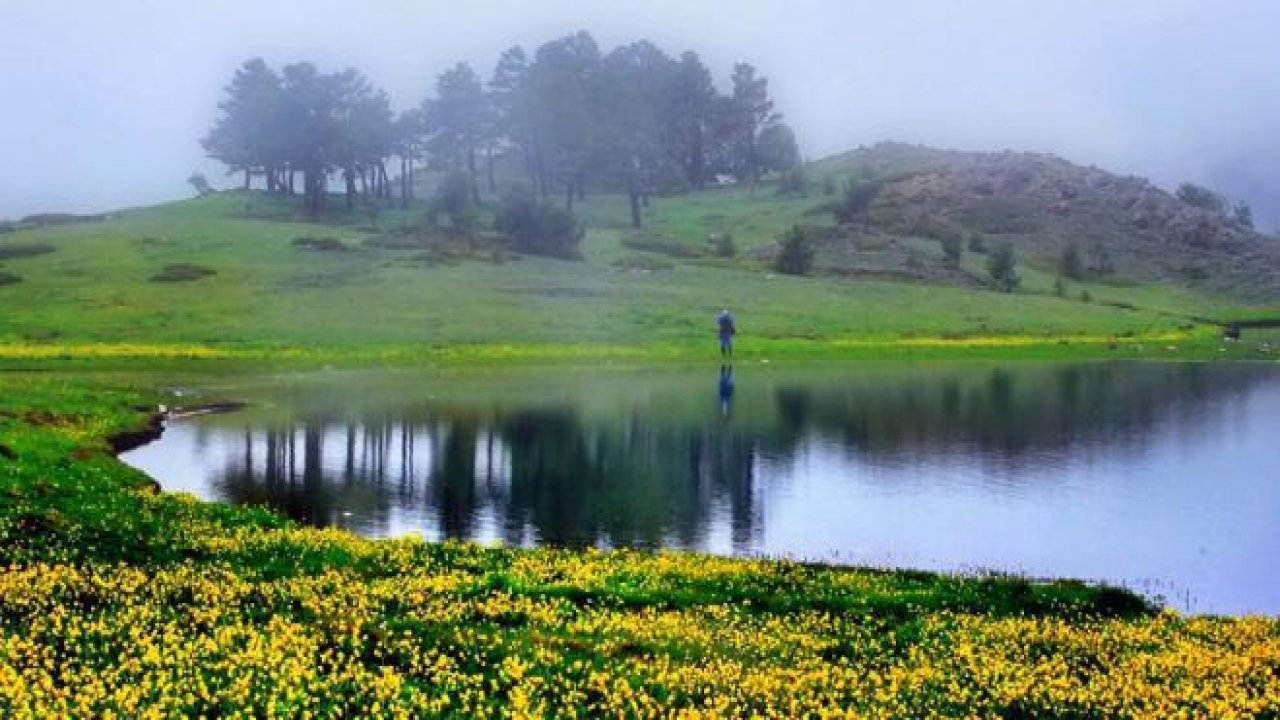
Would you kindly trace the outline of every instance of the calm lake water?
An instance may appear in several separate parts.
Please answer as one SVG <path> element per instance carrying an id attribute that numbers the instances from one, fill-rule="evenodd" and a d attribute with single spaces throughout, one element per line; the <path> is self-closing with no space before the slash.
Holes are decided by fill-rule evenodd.
<path id="1" fill-rule="evenodd" d="M 405 534 L 518 544 L 678 547 L 728 554 L 762 554 L 847 563 L 1085 578 L 1125 585 L 1192 612 L 1280 614 L 1280 366 L 1240 364 L 1106 363 L 1031 365 L 926 364 L 783 368 L 742 363 L 731 373 L 717 366 L 651 369 L 566 369 L 490 373 L 429 371 L 342 371 L 197 381 L 209 394 L 251 401 L 246 411 L 170 422 L 161 440 L 123 456 L 167 488 L 225 502 L 267 504 L 309 524 L 343 526 L 372 537 Z"/>

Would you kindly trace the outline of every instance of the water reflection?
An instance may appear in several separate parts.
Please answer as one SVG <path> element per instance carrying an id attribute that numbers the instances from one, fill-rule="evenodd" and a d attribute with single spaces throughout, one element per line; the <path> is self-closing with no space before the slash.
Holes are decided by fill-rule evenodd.
<path id="1" fill-rule="evenodd" d="M 688 389 L 689 377 L 612 378 L 602 386 L 573 387 L 565 377 L 544 377 L 536 382 L 564 384 L 555 398 L 527 401 L 509 387 L 467 389 L 465 400 L 434 400 L 399 389 L 394 401 L 372 402 L 359 386 L 329 387 L 330 403 L 300 392 L 284 416 L 264 417 L 252 413 L 173 424 L 162 441 L 127 458 L 173 487 L 232 502 L 270 505 L 306 523 L 344 525 L 374 536 L 415 530 L 433 538 L 500 539 L 513 544 L 672 546 L 739 552 L 767 552 L 948 567 L 976 565 L 1039 573 L 1166 580 L 1155 568 L 1186 565 L 1200 547 L 1226 547 L 1193 535 L 1244 523 L 1248 544 L 1280 540 L 1266 518 L 1279 508 L 1274 483 L 1259 491 L 1249 474 L 1280 459 L 1262 424 L 1280 410 L 1277 375 L 1271 367 L 1180 364 L 1087 364 L 981 368 L 924 368 L 892 372 L 857 367 L 802 375 L 758 371 L 737 384 L 732 365 L 719 367 L 716 404 Z M 1221 523 L 1201 528 L 1187 509 L 1207 502 L 1244 504 L 1199 511 Z M 1263 509 L 1258 527 L 1250 526 L 1249 502 Z M 1276 567 L 1271 559 L 1252 570 L 1264 577 Z"/>

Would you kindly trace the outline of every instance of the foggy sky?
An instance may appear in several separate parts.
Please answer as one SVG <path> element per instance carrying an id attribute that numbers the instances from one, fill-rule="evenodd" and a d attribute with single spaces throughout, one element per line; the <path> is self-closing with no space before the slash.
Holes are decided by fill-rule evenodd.
<path id="1" fill-rule="evenodd" d="M 777 2 L 672 0 L 492 2 L 328 1 L 0 0 L 0 158 L 0 218 L 50 210 L 104 210 L 189 196 L 185 178 L 199 168 L 220 188 L 236 183 L 204 157 L 197 140 L 213 122 L 223 90 L 238 63 L 258 55 L 274 66 L 309 59 L 327 71 L 353 65 L 391 94 L 396 110 L 416 105 L 430 90 L 438 73 L 462 59 L 488 79 L 500 50 L 517 43 L 531 52 L 538 44 L 581 28 L 592 32 L 604 52 L 621 43 L 647 37 L 674 55 L 687 48 L 699 51 L 724 91 L 733 62 L 749 60 L 768 78 L 778 106 L 797 133 L 806 157 L 815 158 L 886 138 L 961 149 L 1042 151 L 1123 173 L 1147 176 L 1166 188 L 1190 179 L 1252 203 L 1264 229 L 1280 226 L 1280 4 L 1266 0 L 998 1 L 875 2 L 788 0 Z"/>

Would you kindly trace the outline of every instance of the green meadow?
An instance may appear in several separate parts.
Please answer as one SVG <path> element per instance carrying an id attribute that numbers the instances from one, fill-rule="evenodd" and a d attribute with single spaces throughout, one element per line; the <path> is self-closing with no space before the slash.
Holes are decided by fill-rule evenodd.
<path id="1" fill-rule="evenodd" d="M 798 277 L 778 274 L 754 252 L 795 223 L 830 222 L 821 211 L 822 197 L 781 196 L 766 186 L 753 193 L 741 187 L 653 199 L 642 231 L 629 229 L 624 197 L 590 196 L 576 206 L 586 229 L 580 261 L 507 254 L 480 240 L 434 244 L 408 230 L 421 220 L 421 208 L 344 212 L 339 199 L 321 222 L 308 221 L 294 199 L 235 192 L 110 214 L 105 220 L 22 230 L 0 235 L 0 270 L 19 279 L 0 287 L 0 354 L 16 357 L 91 354 L 86 345 L 148 346 L 137 354 L 157 354 L 160 347 L 196 346 L 227 354 L 426 357 L 470 347 L 475 356 L 623 355 L 647 358 L 700 356 L 714 351 L 712 318 L 721 306 L 734 309 L 740 326 L 739 347 L 744 356 L 955 354 L 1059 355 L 1132 353 L 1257 354 L 1256 343 L 1222 348 L 1209 321 L 1264 316 L 1272 311 L 1173 287 L 1148 284 L 1072 283 L 1070 296 L 1054 296 L 1052 273 L 1022 263 L 1023 288 L 1012 295 L 971 287 L 837 277 Z M 738 253 L 720 258 L 708 249 L 708 236 L 731 233 Z M 923 255 L 942 254 L 937 241 L 907 239 Z M 962 263 L 976 277 L 982 274 L 983 257 L 969 254 Z M 1092 302 L 1077 298 L 1086 289 Z"/>

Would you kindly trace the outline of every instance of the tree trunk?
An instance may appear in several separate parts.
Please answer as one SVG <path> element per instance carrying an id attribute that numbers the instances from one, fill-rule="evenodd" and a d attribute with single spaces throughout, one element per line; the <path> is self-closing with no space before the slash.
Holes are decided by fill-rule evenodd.
<path id="1" fill-rule="evenodd" d="M 468 167 L 470 176 L 473 201 L 478 204 L 480 201 L 480 196 L 477 179 L 477 167 L 476 154 L 474 146 L 468 146 Z"/>
<path id="2" fill-rule="evenodd" d="M 643 226 L 643 219 L 641 209 L 640 192 L 632 185 L 629 189 L 629 199 L 631 219 L 631 224 L 634 229 L 641 229 Z"/>
<path id="3" fill-rule="evenodd" d="M 565 207 L 568 212 L 572 212 L 575 192 L 574 182 L 571 180 L 566 183 Z"/>
<path id="4" fill-rule="evenodd" d="M 702 189 L 705 185 L 705 153 L 703 147 L 702 129 L 700 127 L 695 130 L 693 147 L 691 152 L 691 156 L 689 173 L 691 182 L 695 188 Z"/>
<path id="5" fill-rule="evenodd" d="M 494 169 L 495 160 L 492 146 L 491 144 L 486 147 L 486 154 L 487 178 L 488 188 L 491 193 L 495 193 L 496 189 Z"/>
<path id="6" fill-rule="evenodd" d="M 244 172 L 244 180 L 243 189 L 246 191 L 250 190 L 251 176 L 250 171 L 247 167 Z"/>
<path id="7" fill-rule="evenodd" d="M 407 208 L 409 203 L 409 189 L 408 160 L 407 156 L 402 155 L 400 159 L 401 171 L 400 185 L 401 195 L 401 204 L 402 208 Z"/>
<path id="8" fill-rule="evenodd" d="M 381 198 L 389 200 L 393 197 L 388 174 L 386 170 L 385 162 L 379 158 L 377 168 L 380 180 Z"/>

